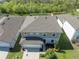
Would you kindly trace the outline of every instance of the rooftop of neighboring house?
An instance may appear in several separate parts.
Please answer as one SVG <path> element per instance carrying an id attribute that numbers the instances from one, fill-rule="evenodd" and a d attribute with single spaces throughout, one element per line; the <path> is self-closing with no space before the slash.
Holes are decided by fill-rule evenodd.
<path id="1" fill-rule="evenodd" d="M 61 22 L 64 23 L 66 21 L 65 18 L 65 17 L 69 17 L 67 18 L 72 17 L 70 15 L 66 14 L 62 14 L 60 15 L 56 15 L 56 17 L 58 20 L 59 18 Z"/>
<path id="2" fill-rule="evenodd" d="M 7 43 L 12 42 L 12 40 L 16 38 L 16 35 L 22 24 L 25 18 L 26 17 L 18 16 L 12 16 L 5 18 L 5 19 L 0 25 L 0 29 L 3 31 L 2 35 L 0 37 L 0 41 L 7 42 Z M 2 30 L 2 29 L 3 29 L 4 30 Z"/>
<path id="3" fill-rule="evenodd" d="M 65 15 L 59 15 L 58 18 L 59 18 L 61 22 L 66 21 L 68 21 L 77 31 L 79 28 L 79 16 L 75 16 Z"/>
<path id="4" fill-rule="evenodd" d="M 60 27 L 59 26 L 57 22 L 57 20 L 55 16 L 27 16 L 25 22 L 26 20 L 26 24 L 23 29 L 23 30 L 20 31 L 24 32 L 62 32 Z M 27 20 L 28 20 L 28 21 L 27 22 Z"/>

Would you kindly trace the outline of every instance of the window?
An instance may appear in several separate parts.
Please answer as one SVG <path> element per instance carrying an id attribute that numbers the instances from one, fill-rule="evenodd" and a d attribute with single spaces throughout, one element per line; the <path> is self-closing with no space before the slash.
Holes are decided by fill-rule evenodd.
<path id="1" fill-rule="evenodd" d="M 52 44 L 54 41 L 55 40 L 51 40 Z"/>
<path id="2" fill-rule="evenodd" d="M 53 34 L 51 33 L 47 33 L 47 36 L 51 36 Z"/>
<path id="3" fill-rule="evenodd" d="M 52 35 L 55 36 L 55 33 Z"/>
<path id="4" fill-rule="evenodd" d="M 79 36 L 77 36 L 76 39 L 79 39 Z"/>
<path id="5" fill-rule="evenodd" d="M 33 35 L 33 33 L 30 33 L 30 35 Z"/>
<path id="6" fill-rule="evenodd" d="M 43 34 L 43 36 L 46 36 L 46 34 Z"/>
<path id="7" fill-rule="evenodd" d="M 39 35 L 39 33 L 36 33 L 36 35 Z"/>

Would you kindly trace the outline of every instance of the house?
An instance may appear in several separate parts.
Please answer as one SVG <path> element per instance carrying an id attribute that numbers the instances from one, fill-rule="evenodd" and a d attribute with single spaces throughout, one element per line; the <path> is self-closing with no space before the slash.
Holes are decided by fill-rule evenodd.
<path id="1" fill-rule="evenodd" d="M 57 19 L 59 26 L 60 24 L 60 26 L 64 31 L 70 40 L 77 40 L 78 43 L 79 39 L 79 16 L 74 16 L 64 15 L 61 15 L 57 16 L 58 20 Z"/>
<path id="2" fill-rule="evenodd" d="M 1 20 L 0 27 L 0 47 L 9 48 L 13 48 L 16 42 L 17 38 L 19 34 L 19 30 L 25 18 L 26 17 L 18 16 L 8 16 L 10 17 L 6 17 L 2 22 Z"/>
<path id="3" fill-rule="evenodd" d="M 22 26 L 20 31 L 21 33 L 22 38 L 21 39 L 20 43 L 22 47 L 23 48 L 25 49 L 23 50 L 34 51 L 44 51 L 46 48 L 46 46 L 56 44 L 58 41 L 62 32 L 62 31 L 58 24 L 55 16 L 27 16 Z"/>

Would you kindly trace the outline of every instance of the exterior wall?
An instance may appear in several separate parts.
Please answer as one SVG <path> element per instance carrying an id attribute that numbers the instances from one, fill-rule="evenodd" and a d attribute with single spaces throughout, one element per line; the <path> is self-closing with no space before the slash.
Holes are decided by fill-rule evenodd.
<path id="1" fill-rule="evenodd" d="M 70 40 L 72 39 L 76 31 L 72 26 L 73 25 L 71 25 L 66 21 L 63 26 L 63 29 Z"/>
<path id="2" fill-rule="evenodd" d="M 75 39 L 77 39 L 75 38 L 79 35 L 79 31 L 76 31 L 70 23 L 64 20 L 63 21 L 62 23 L 59 18 L 57 21 L 60 27 L 63 28 L 63 29 L 67 36 L 70 40 Z"/>
<path id="3" fill-rule="evenodd" d="M 73 39 L 75 39 L 78 43 L 79 41 L 79 30 L 75 32 Z"/>
<path id="4" fill-rule="evenodd" d="M 22 37 L 30 36 L 34 36 L 42 38 L 46 40 L 46 43 L 51 43 L 49 44 L 53 43 L 52 44 L 57 42 L 59 39 L 61 33 L 21 33 Z M 54 40 L 54 42 L 51 42 L 51 40 Z"/>
<path id="5" fill-rule="evenodd" d="M 10 45 L 11 44 L 7 43 L 0 41 L 0 47 L 10 47 Z"/>

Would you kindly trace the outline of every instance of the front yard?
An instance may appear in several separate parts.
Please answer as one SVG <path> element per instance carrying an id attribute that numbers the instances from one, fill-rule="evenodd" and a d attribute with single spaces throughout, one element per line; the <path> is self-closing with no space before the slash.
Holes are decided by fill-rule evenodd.
<path id="1" fill-rule="evenodd" d="M 56 52 L 58 59 L 79 59 L 79 47 L 77 48 L 75 48 L 76 46 L 73 47 L 76 49 L 72 50 L 64 50 L 64 54 L 63 52 Z"/>
<path id="2" fill-rule="evenodd" d="M 79 47 L 78 49 L 70 50 L 64 50 L 59 52 L 55 52 L 57 57 L 57 59 L 79 59 Z M 47 59 L 44 57 L 40 57 L 40 59 Z"/>
<path id="3" fill-rule="evenodd" d="M 59 47 L 54 50 L 54 48 L 52 48 L 45 52 L 45 55 L 41 55 L 40 58 L 41 59 L 79 59 L 79 47 L 75 45 L 74 46 L 74 50 L 72 47 L 70 42 L 69 44 L 69 41 L 67 37 L 62 33 L 62 37 L 61 35 L 59 42 L 57 46 Z M 20 45 L 19 44 L 20 38 L 21 38 L 20 36 L 17 40 L 17 41 L 14 48 L 12 49 L 10 49 L 10 51 L 6 59 L 22 59 L 23 53 L 23 52 Z M 65 39 L 64 40 L 64 38 L 65 38 Z M 60 48 L 60 49 L 59 50 L 59 48 Z M 65 49 L 64 50 L 64 48 L 65 48 Z M 52 49 L 52 50 L 51 51 L 51 49 Z"/>
<path id="4" fill-rule="evenodd" d="M 74 45 L 73 47 L 73 43 L 72 45 L 71 43 L 65 34 L 66 33 L 62 33 L 60 37 L 60 39 L 57 45 L 56 50 L 55 49 L 53 53 L 50 49 L 49 53 L 48 54 L 46 50 L 45 54 L 41 55 L 43 56 L 40 55 L 40 59 L 49 59 L 46 57 L 50 56 L 48 57 L 51 59 L 79 59 L 79 50 L 78 46 Z M 55 58 L 50 58 L 50 57 L 54 55 L 55 54 L 56 55 Z M 74 47 L 74 49 L 72 48 Z M 53 49 L 53 48 L 52 47 L 52 49 Z M 57 50 L 59 51 L 56 51 Z M 52 53 L 51 54 L 51 52 L 52 52 Z M 46 55 L 46 53 L 47 53 L 47 54 Z"/>

